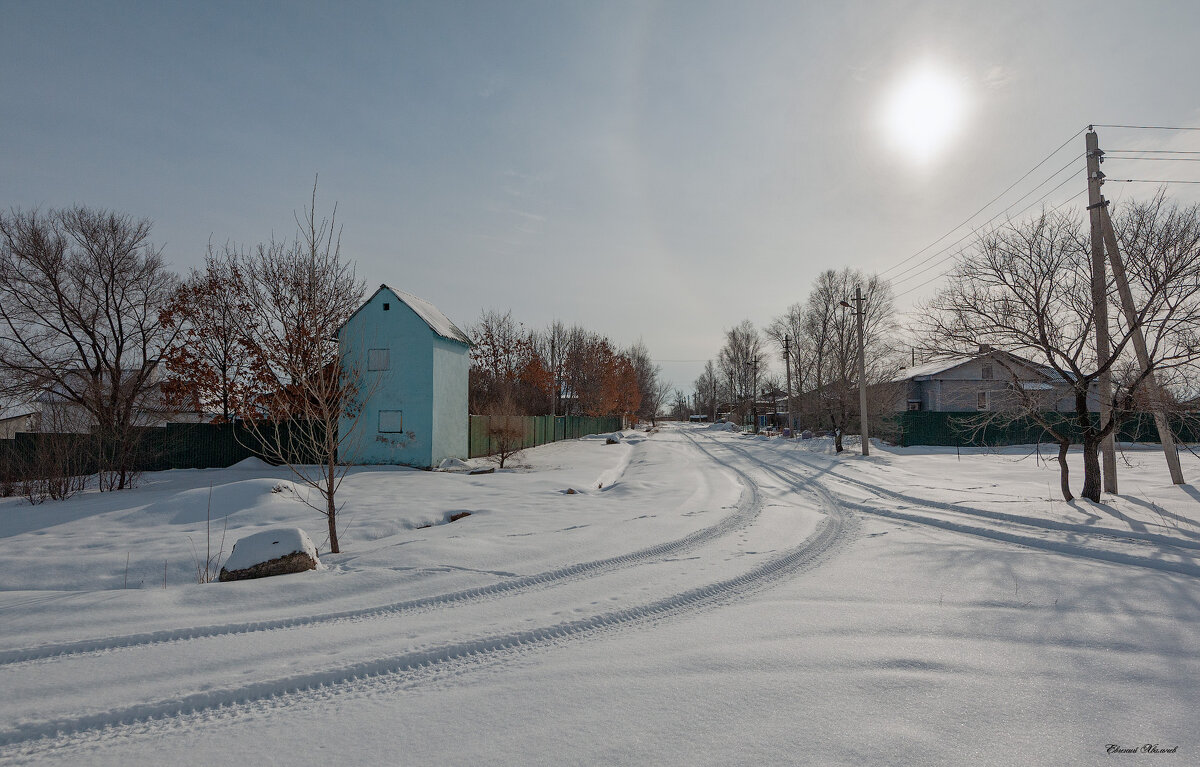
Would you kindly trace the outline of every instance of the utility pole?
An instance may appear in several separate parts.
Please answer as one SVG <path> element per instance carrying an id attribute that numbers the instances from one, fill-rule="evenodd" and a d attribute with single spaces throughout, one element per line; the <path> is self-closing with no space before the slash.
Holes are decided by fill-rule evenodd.
<path id="1" fill-rule="evenodd" d="M 867 383 L 865 369 L 865 344 L 864 329 L 865 311 L 863 306 L 864 302 L 860 286 L 856 286 L 855 295 L 858 341 L 858 368 L 861 432 L 861 450 L 863 456 L 870 456 L 867 404 Z"/>
<path id="2" fill-rule="evenodd" d="M 794 437 L 794 425 L 792 417 L 792 382 L 790 356 L 790 338 L 785 335 L 784 343 L 787 395 L 787 422 L 790 437 Z"/>
<path id="3" fill-rule="evenodd" d="M 865 366 L 864 322 L 865 314 L 863 307 L 864 300 L 860 286 L 855 287 L 855 307 L 851 307 L 845 300 L 840 303 L 844 306 L 855 309 L 853 313 L 856 317 L 857 323 L 858 349 L 858 381 L 860 412 L 861 452 L 863 456 L 870 456 Z"/>
<path id="4" fill-rule="evenodd" d="M 1103 233 L 1124 313 L 1131 330 L 1132 340 L 1139 363 L 1146 374 L 1143 384 L 1150 392 L 1152 403 L 1152 411 L 1168 467 L 1174 484 L 1185 484 L 1176 447 L 1168 418 L 1163 410 L 1160 398 L 1161 393 L 1152 370 L 1147 347 L 1126 275 L 1117 240 L 1107 208 L 1108 202 L 1104 200 L 1101 207 Z"/>
<path id="5" fill-rule="evenodd" d="M 1089 125 L 1089 131 L 1085 134 L 1091 238 L 1092 294 L 1096 331 L 1097 365 L 1105 365 L 1112 355 L 1107 310 L 1107 274 L 1103 241 L 1102 208 L 1104 204 L 1100 189 L 1104 176 L 1100 169 L 1103 153 L 1098 146 L 1098 136 Z M 1103 484 L 1104 491 L 1113 494 L 1118 492 L 1115 451 L 1115 434 L 1111 431 L 1101 443 Z M 1111 365 L 1098 376 L 1100 415 L 1102 425 L 1112 417 Z"/>

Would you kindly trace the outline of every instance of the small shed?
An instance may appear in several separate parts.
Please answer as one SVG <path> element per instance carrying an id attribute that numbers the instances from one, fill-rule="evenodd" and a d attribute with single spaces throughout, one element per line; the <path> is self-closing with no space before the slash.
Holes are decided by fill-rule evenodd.
<path id="1" fill-rule="evenodd" d="M 395 464 L 426 468 L 434 466 L 446 458 L 467 458 L 469 445 L 468 393 L 471 343 L 469 337 L 431 303 L 384 284 L 339 328 L 338 339 L 344 374 L 358 378 L 364 399 L 354 417 L 343 415 L 340 426 L 347 436 L 340 449 L 340 458 L 349 464 Z"/>

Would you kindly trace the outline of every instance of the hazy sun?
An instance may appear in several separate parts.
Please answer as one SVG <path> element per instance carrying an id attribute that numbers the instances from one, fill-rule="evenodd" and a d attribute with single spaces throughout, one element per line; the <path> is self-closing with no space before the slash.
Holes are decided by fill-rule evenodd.
<path id="1" fill-rule="evenodd" d="M 931 66 L 925 66 L 911 72 L 898 83 L 887 101 L 884 114 L 884 127 L 892 144 L 914 161 L 921 163 L 927 162 L 953 138 L 962 124 L 965 105 L 965 98 L 961 88 L 950 76 Z"/>

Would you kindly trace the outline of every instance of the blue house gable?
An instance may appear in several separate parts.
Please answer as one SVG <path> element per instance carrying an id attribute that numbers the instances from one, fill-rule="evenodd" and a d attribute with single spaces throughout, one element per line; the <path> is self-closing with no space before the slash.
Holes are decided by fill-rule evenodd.
<path id="1" fill-rule="evenodd" d="M 431 468 L 447 457 L 467 458 L 469 440 L 468 389 L 471 340 L 430 302 L 382 285 L 339 330 L 338 337 L 344 374 L 358 379 L 364 398 L 355 416 L 343 416 L 340 427 L 348 435 L 339 454 L 342 461 L 358 464 L 398 464 Z"/>

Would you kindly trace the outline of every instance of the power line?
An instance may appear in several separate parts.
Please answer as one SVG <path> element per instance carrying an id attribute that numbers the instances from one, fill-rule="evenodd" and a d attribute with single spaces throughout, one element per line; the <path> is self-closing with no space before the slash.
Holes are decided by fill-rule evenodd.
<path id="1" fill-rule="evenodd" d="M 1159 126 L 1134 125 L 1114 124 L 1094 124 L 1090 127 L 1099 128 L 1132 129 L 1163 130 L 1176 131 L 1200 131 L 1200 127 Z"/>
<path id="2" fill-rule="evenodd" d="M 1112 153 L 1132 153 L 1155 154 L 1200 154 L 1200 150 L 1172 150 L 1150 149 L 1111 149 L 1106 151 L 1106 157 Z"/>
<path id="3" fill-rule="evenodd" d="M 1000 199 L 1085 131 L 1094 128 L 1182 131 L 1200 131 L 1200 127 L 1182 126 L 1160 126 L 1117 124 L 1094 124 L 1080 130 L 978 211 L 929 245 L 883 271 L 880 276 L 888 274 L 938 244 Z M 1150 150 L 1126 149 L 1122 150 L 1109 150 L 1104 158 L 1110 160 L 1200 161 L 1200 158 L 1168 157 L 1148 157 L 1128 156 L 1133 154 L 1200 155 L 1200 150 Z M 948 256 L 939 259 L 928 267 L 914 271 L 893 283 L 902 283 L 925 274 L 950 260 L 956 262 L 953 266 L 895 295 L 899 298 L 922 288 L 949 274 L 957 265 L 959 253 L 950 252 Z M 1045 180 L 980 226 L 990 223 L 1046 184 L 1080 159 L 1082 154 L 1051 175 Z M 1105 181 L 1123 183 L 1200 184 L 1200 180 L 1106 179 Z M 964 236 L 914 265 L 918 267 L 949 251 L 979 229 L 977 227 Z M 1072 180 L 1073 176 L 1066 179 L 1018 212 L 1018 216 L 1029 208 L 1045 199 Z M 1053 212 L 1075 200 L 1084 193 L 1086 189 L 1075 194 L 1051 208 L 1048 212 Z"/>
<path id="4" fill-rule="evenodd" d="M 1114 179 L 1105 177 L 1105 182 L 1124 183 L 1145 183 L 1168 184 L 1200 184 L 1200 180 L 1163 180 L 1141 179 Z"/>
<path id="5" fill-rule="evenodd" d="M 980 224 L 981 227 L 991 223 L 1009 211 L 1015 206 L 1047 184 L 1064 171 L 1070 168 L 1085 156 L 1081 153 L 1052 174 L 1036 186 L 999 212 Z M 919 262 L 914 267 L 919 267 L 946 253 L 965 240 L 974 235 L 978 228 L 976 227 L 945 247 Z M 1073 179 L 1069 177 L 1029 205 L 1018 211 L 1017 216 L 1028 208 L 1044 199 Z M 893 281 L 893 285 L 902 283 L 928 272 L 929 268 L 918 270 Z M 936 268 L 936 263 L 930 268 Z"/>
<path id="6" fill-rule="evenodd" d="M 1033 167 L 977 211 L 928 245 L 885 270 L 877 275 L 881 277 L 917 257 L 951 235 L 985 210 L 1023 181 L 1088 129 L 1084 127 L 1074 134 Z"/>
<path id="7" fill-rule="evenodd" d="M 922 288 L 949 274 L 957 266 L 957 262 L 955 265 L 936 275 L 900 293 L 895 294 L 894 298 L 899 298 Z M 1055 212 L 1060 208 L 1072 202 L 1088 190 L 1083 189 L 1051 208 L 1048 212 Z M 1072 179 L 1069 178 L 1045 196 L 1051 194 L 1063 185 Z M 957 254 L 952 254 L 951 258 L 957 261 Z M 1040 201 L 1040 200 L 1030 204 L 1033 205 Z"/>
<path id="8" fill-rule="evenodd" d="M 1107 151 L 1104 157 L 1105 161 L 1118 160 L 1158 161 L 1177 162 L 1200 162 L 1200 157 L 1143 157 L 1121 156 L 1116 156 Z"/>

